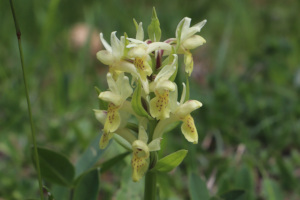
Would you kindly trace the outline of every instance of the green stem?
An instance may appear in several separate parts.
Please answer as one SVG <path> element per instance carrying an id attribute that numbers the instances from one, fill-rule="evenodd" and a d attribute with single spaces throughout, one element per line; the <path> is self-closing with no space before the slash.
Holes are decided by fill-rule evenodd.
<path id="1" fill-rule="evenodd" d="M 145 176 L 145 185 L 144 192 L 145 190 L 144 196 L 144 200 L 155 200 L 156 198 L 156 191 L 157 193 L 156 184 L 156 172 L 154 171 L 149 171 L 150 170 L 155 166 L 157 160 L 157 156 L 156 152 L 151 152 L 150 159 L 150 164 L 149 169 Z M 155 128 L 157 124 L 157 120 L 150 120 L 149 123 L 149 141 L 152 141 Z"/>
<path id="2" fill-rule="evenodd" d="M 156 191 L 157 193 L 156 184 L 156 172 L 154 171 L 149 171 L 146 173 L 145 180 L 145 187 L 144 200 L 155 200 L 156 198 Z"/>
<path id="3" fill-rule="evenodd" d="M 34 155 L 36 163 L 36 166 L 38 174 L 38 178 L 40 194 L 41 200 L 45 199 L 44 198 L 43 193 L 42 179 L 40 169 L 38 154 L 36 140 L 35 132 L 33 122 L 31 110 L 31 105 L 29 97 L 28 92 L 26 77 L 24 65 L 22 48 L 21 43 L 21 33 L 16 17 L 12 0 L 10 0 L 10 4 L 12 12 L 16 30 L 16 33 L 18 41 L 19 50 L 21 62 L 23 77 L 25 88 L 26 98 L 27 100 L 28 112 L 30 120 L 31 129 L 32 135 L 32 140 L 34 148 Z"/>

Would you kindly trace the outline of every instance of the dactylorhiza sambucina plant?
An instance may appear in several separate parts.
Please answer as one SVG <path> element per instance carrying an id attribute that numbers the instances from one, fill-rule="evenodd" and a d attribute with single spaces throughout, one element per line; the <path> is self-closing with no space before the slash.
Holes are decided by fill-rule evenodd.
<path id="1" fill-rule="evenodd" d="M 154 9 L 151 23 L 148 28 L 149 39 L 144 39 L 144 31 L 142 26 L 142 22 L 138 23 L 134 20 L 136 30 L 136 34 L 135 38 L 129 38 L 126 33 L 120 39 L 116 36 L 116 32 L 111 32 L 110 45 L 105 39 L 101 32 L 100 37 L 102 43 L 106 50 L 102 50 L 97 53 L 97 58 L 103 63 L 109 66 L 109 71 L 107 74 L 108 91 L 100 92 L 99 97 L 101 106 L 100 110 L 94 110 L 97 119 L 104 125 L 103 132 L 100 142 L 100 149 L 106 148 L 113 137 L 118 140 L 122 139 L 132 151 L 132 177 L 133 181 L 138 181 L 150 170 L 156 169 L 156 164 L 163 165 L 163 159 L 183 159 L 185 155 L 181 157 L 175 154 L 167 158 L 163 158 L 161 162 L 157 158 L 156 152 L 160 150 L 160 142 L 170 126 L 182 122 L 181 129 L 183 136 L 190 142 L 198 144 L 198 133 L 191 112 L 201 107 L 202 103 L 196 100 L 189 100 L 188 88 L 185 83 L 181 83 L 184 87 L 179 101 L 178 96 L 178 87 L 174 80 L 179 70 L 178 60 L 180 54 L 184 54 L 184 66 L 187 77 L 190 76 L 193 70 L 193 58 L 190 50 L 191 50 L 205 43 L 205 39 L 198 35 L 196 35 L 206 23 L 206 19 L 190 27 L 191 19 L 186 17 L 181 20 L 176 28 L 175 37 L 160 43 L 161 33 L 158 19 Z"/>

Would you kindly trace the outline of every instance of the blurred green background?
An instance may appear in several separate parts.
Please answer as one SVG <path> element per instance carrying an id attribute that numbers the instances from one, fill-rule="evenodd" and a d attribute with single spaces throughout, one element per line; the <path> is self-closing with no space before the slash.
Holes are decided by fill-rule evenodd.
<path id="1" fill-rule="evenodd" d="M 165 184 L 161 192 L 164 199 L 188 199 L 187 167 L 191 168 L 206 180 L 211 196 L 236 188 L 247 189 L 247 199 L 300 200 L 300 102 L 300 0 L 256 0 L 252 1 L 216 0 L 166 1 L 126 0 L 96 1 L 90 0 L 66 1 L 14 0 L 15 8 L 22 34 L 22 42 L 29 89 L 38 143 L 40 145 L 63 153 L 74 163 L 92 139 L 100 133 L 100 125 L 95 119 L 92 109 L 97 108 L 98 102 L 94 86 L 106 90 L 105 75 L 108 69 L 97 60 L 95 54 L 101 47 L 99 32 L 103 32 L 108 41 L 111 32 L 116 30 L 119 36 L 126 32 L 131 37 L 135 37 L 135 29 L 131 19 L 142 21 L 145 31 L 150 21 L 152 7 L 155 6 L 161 24 L 162 40 L 175 36 L 175 30 L 178 23 L 185 16 L 191 17 L 194 24 L 205 19 L 209 20 L 200 34 L 208 43 L 193 51 L 195 65 L 191 83 L 191 97 L 200 101 L 205 105 L 193 113 L 200 137 L 198 145 L 192 145 L 185 141 L 181 134 L 169 133 L 166 137 L 168 145 L 163 154 L 184 148 L 189 150 L 188 156 L 183 163 L 172 175 L 163 177 Z M 37 180 L 30 156 L 31 138 L 27 107 L 14 24 L 8 0 L 0 1 L 0 175 L 0 199 L 17 200 L 38 196 Z M 124 177 L 128 177 L 125 162 L 101 176 L 99 199 L 110 199 L 117 196 L 124 185 Z M 107 157 L 116 154 L 116 150 L 107 153 Z"/>

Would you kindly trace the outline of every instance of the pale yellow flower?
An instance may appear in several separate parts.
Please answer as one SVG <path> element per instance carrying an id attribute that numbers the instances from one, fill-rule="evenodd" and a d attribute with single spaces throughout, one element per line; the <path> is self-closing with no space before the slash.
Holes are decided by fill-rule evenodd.
<path id="1" fill-rule="evenodd" d="M 104 125 L 103 134 L 100 141 L 100 148 L 104 149 L 107 145 L 112 136 L 113 132 L 117 130 L 120 125 L 121 119 L 119 111 L 122 107 L 123 105 L 127 105 L 129 104 L 124 104 L 127 98 L 131 95 L 133 91 L 130 85 L 129 80 L 127 76 L 124 76 L 124 73 L 121 73 L 118 77 L 116 81 L 115 81 L 110 73 L 108 73 L 107 76 L 107 80 L 110 91 L 101 92 L 99 96 L 99 98 L 105 101 L 109 102 Z M 101 116 L 98 112 L 98 119 L 101 119 L 102 115 Z"/>
<path id="2" fill-rule="evenodd" d="M 173 75 L 176 70 L 177 59 L 177 55 L 173 55 L 174 57 L 172 64 L 164 66 L 157 75 L 154 80 L 155 81 L 150 84 L 150 90 L 154 92 L 155 93 L 155 97 L 150 100 L 150 114 L 155 118 L 159 120 L 166 119 L 164 118 L 169 118 L 170 110 L 169 98 L 170 92 L 174 91 L 177 85 L 168 79 Z"/>
<path id="3" fill-rule="evenodd" d="M 154 132 L 153 138 L 160 138 L 164 132 L 165 128 L 172 123 L 176 122 L 177 121 L 182 121 L 181 130 L 184 136 L 189 142 L 193 142 L 194 144 L 198 143 L 198 135 L 194 120 L 190 113 L 195 110 L 201 107 L 202 103 L 196 100 L 189 100 L 185 102 L 184 103 L 185 95 L 185 85 L 183 84 L 184 85 L 182 94 L 180 102 L 177 102 L 177 86 L 175 90 L 175 91 L 170 97 L 170 105 L 171 113 L 170 118 L 163 120 L 158 123 Z"/>
<path id="4" fill-rule="evenodd" d="M 160 138 L 158 138 L 152 141 L 148 144 L 147 145 L 148 140 L 148 136 L 143 126 L 139 126 L 139 131 L 138 140 L 134 141 L 132 144 L 133 155 L 131 163 L 133 172 L 132 173 L 132 178 L 135 182 L 140 180 L 144 175 L 147 171 L 149 166 L 149 160 L 150 152 L 152 151 L 156 151 L 160 150 Z"/>
<path id="5" fill-rule="evenodd" d="M 97 58 L 103 63 L 110 66 L 110 71 L 114 76 L 120 72 L 127 72 L 137 76 L 137 72 L 135 67 L 134 64 L 126 60 L 125 53 L 125 37 L 121 35 L 120 41 L 116 36 L 116 32 L 112 32 L 111 35 L 111 46 L 108 44 L 104 38 L 102 33 L 100 33 L 100 39 L 102 43 L 106 50 L 102 50 L 97 53 Z"/>

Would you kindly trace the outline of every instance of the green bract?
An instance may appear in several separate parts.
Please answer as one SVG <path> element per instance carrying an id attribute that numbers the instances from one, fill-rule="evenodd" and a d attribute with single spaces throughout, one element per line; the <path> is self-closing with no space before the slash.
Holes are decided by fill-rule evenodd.
<path id="1" fill-rule="evenodd" d="M 100 38 L 106 50 L 102 50 L 97 53 L 97 58 L 104 64 L 109 66 L 109 71 L 107 75 L 107 80 L 109 89 L 106 91 L 100 91 L 99 95 L 101 106 L 100 110 L 94 110 L 96 118 L 104 125 L 103 132 L 100 141 L 100 148 L 106 148 L 110 140 L 114 138 L 123 146 L 127 149 L 131 149 L 133 153 L 132 163 L 132 180 L 139 181 L 149 169 L 153 169 L 163 172 L 168 172 L 181 163 L 187 152 L 185 149 L 174 153 L 160 160 L 154 152 L 160 151 L 160 141 L 164 139 L 164 133 L 171 130 L 172 134 L 179 134 L 174 131 L 173 126 L 182 123 L 181 128 L 181 132 L 188 141 L 194 143 L 198 143 L 198 135 L 194 120 L 190 113 L 202 106 L 201 102 L 189 99 L 189 91 L 188 79 L 193 70 L 193 57 L 190 50 L 195 48 L 205 43 L 205 40 L 200 36 L 195 34 L 206 24 L 206 19 L 194 26 L 190 26 L 191 19 L 186 17 L 180 21 L 175 32 L 175 37 L 160 43 L 161 35 L 160 24 L 154 9 L 148 31 L 148 39 L 145 38 L 143 27 L 143 23 L 133 20 L 136 31 L 134 38 L 128 37 L 126 33 L 120 39 L 116 36 L 116 32 L 112 32 L 110 41 L 111 45 L 108 44 L 101 33 Z M 184 54 L 183 59 L 186 75 L 186 82 L 187 86 L 183 83 L 183 90 L 179 101 L 176 81 L 176 76 L 181 72 L 181 68 L 178 54 Z"/>

